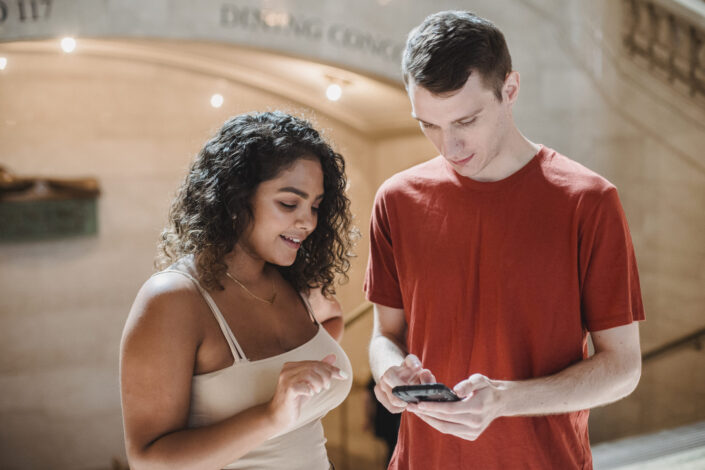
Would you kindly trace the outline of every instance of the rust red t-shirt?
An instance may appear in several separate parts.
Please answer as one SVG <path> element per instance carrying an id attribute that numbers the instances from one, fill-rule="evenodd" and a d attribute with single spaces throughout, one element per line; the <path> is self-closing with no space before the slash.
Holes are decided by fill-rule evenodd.
<path id="1" fill-rule="evenodd" d="M 615 187 L 599 175 L 544 146 L 521 170 L 498 182 L 478 182 L 457 174 L 441 156 L 390 177 L 377 192 L 371 223 L 370 254 L 365 286 L 369 301 L 404 310 L 408 326 L 407 346 L 438 379 L 451 387 L 476 372 L 498 380 L 518 380 L 551 375 L 587 357 L 587 332 L 620 326 L 644 318 L 635 257 L 628 227 Z M 475 442 L 439 433 L 411 413 L 403 413 L 399 440 L 389 469 L 591 469 L 592 465 L 587 426 L 588 410 L 536 417 L 504 417 L 495 420 Z"/>

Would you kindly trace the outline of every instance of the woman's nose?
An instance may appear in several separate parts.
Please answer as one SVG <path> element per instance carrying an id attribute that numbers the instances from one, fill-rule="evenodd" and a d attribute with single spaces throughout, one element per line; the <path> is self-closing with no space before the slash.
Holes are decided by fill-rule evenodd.
<path id="1" fill-rule="evenodd" d="M 317 222 L 317 217 L 315 213 L 311 210 L 302 210 L 299 214 L 297 222 L 297 226 L 302 229 L 305 229 L 308 233 L 314 229 Z"/>

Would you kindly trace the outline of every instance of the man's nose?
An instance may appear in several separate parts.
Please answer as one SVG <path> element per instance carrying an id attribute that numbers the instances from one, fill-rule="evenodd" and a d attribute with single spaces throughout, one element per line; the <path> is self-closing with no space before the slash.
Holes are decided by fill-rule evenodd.
<path id="1" fill-rule="evenodd" d="M 456 155 L 461 147 L 459 138 L 451 131 L 443 131 L 441 138 L 441 154 L 446 158 L 453 159 Z"/>

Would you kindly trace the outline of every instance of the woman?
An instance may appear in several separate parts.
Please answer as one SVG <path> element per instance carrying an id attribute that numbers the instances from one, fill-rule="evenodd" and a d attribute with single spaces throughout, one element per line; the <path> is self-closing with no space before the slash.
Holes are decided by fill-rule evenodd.
<path id="1" fill-rule="evenodd" d="M 335 274 L 345 275 L 349 267 L 348 254 L 351 245 L 349 201 L 345 195 L 344 162 L 306 121 L 278 112 L 236 116 L 227 122 L 198 154 L 172 205 L 167 229 L 163 233 L 157 266 L 165 269 L 151 277 L 139 291 L 126 324 L 121 347 L 121 386 L 127 455 L 131 468 L 247 469 L 329 469 L 320 417 L 343 401 L 351 388 L 351 365 L 337 342 L 342 334 L 342 314 L 332 295 Z"/>

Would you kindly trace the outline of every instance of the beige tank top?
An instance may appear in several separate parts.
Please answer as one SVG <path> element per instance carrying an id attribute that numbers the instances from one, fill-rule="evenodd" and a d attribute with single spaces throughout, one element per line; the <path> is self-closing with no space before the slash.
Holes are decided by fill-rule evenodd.
<path id="1" fill-rule="evenodd" d="M 327 412 L 341 404 L 350 391 L 352 382 L 352 367 L 346 354 L 340 346 L 315 319 L 319 329 L 312 339 L 294 349 L 272 357 L 251 361 L 247 358 L 213 299 L 194 277 L 182 271 L 170 269 L 161 272 L 174 272 L 184 275 L 193 281 L 208 304 L 220 327 L 233 355 L 234 363 L 229 367 L 208 373 L 192 376 L 191 399 L 189 414 L 189 427 L 199 427 L 215 423 L 271 399 L 274 394 L 279 374 L 284 363 L 305 360 L 319 360 L 331 353 L 336 355 L 335 365 L 347 374 L 348 380 L 333 380 L 330 388 L 312 397 L 302 404 L 299 419 L 289 428 L 283 429 L 260 446 L 224 468 L 227 469 L 255 469 L 328 470 L 330 466 L 327 456 L 321 419 Z M 313 313 L 307 300 L 302 294 L 302 299 L 313 318 Z"/>

